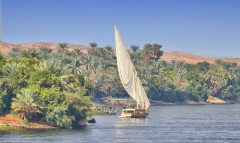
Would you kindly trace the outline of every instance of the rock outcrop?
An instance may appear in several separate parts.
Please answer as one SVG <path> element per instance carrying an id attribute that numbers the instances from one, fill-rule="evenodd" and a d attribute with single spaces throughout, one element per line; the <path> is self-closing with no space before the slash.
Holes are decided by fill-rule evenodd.
<path id="1" fill-rule="evenodd" d="M 208 103 L 215 104 L 228 104 L 229 102 L 222 100 L 216 97 L 210 96 L 209 96 L 207 100 Z"/>

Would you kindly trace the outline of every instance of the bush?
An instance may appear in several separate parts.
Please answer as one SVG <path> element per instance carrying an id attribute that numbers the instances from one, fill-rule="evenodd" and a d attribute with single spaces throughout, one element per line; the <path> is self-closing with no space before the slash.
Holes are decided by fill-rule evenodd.
<path id="1" fill-rule="evenodd" d="M 52 108 L 50 106 L 47 110 L 45 117 L 45 120 L 49 123 L 54 126 L 57 126 L 61 128 L 70 128 L 72 125 L 72 121 L 75 121 L 75 117 L 68 114 L 68 109 L 66 107 L 62 106 L 59 106 L 55 107 Z"/>

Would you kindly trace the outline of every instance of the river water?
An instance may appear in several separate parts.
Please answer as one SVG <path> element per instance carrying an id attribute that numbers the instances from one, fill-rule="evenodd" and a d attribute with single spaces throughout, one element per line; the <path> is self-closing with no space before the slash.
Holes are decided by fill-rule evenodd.
<path id="1" fill-rule="evenodd" d="M 9 131 L 0 131 L 0 142 L 43 142 L 48 143 L 52 142 L 56 143 L 61 142 L 80 142 L 92 143 L 96 142 L 113 143 L 124 142 L 129 143 L 133 142 L 150 143 L 165 143 L 172 142 L 177 143 L 208 142 L 212 143 L 219 142 L 233 142 L 240 143 L 240 104 L 231 104 L 227 105 L 191 105 L 169 106 L 154 106 L 150 109 L 148 118 L 144 119 L 120 118 L 116 117 L 119 115 L 95 115 L 96 123 L 80 130 L 61 129 L 47 130 L 35 130 L 21 129 Z"/>

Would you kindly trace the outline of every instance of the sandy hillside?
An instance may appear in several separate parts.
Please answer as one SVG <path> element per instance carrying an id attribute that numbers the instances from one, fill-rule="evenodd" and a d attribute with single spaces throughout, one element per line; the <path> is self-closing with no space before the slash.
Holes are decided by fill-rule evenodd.
<path id="1" fill-rule="evenodd" d="M 225 61 L 231 62 L 235 62 L 239 64 L 237 65 L 240 65 L 240 58 L 215 58 L 199 56 L 186 53 L 172 52 L 168 53 L 170 52 L 164 52 L 164 55 L 160 58 L 163 60 L 165 60 L 169 62 L 173 60 L 180 61 L 186 61 L 184 62 L 195 64 L 195 63 L 207 61 L 209 63 L 214 63 L 216 59 L 221 59 Z"/>
<path id="2" fill-rule="evenodd" d="M 53 51 L 57 51 L 59 43 L 49 42 L 40 42 L 32 43 L 16 44 L 12 44 L 0 41 L 0 49 L 1 53 L 6 54 L 10 52 L 12 48 L 18 48 L 27 50 L 28 49 L 33 48 L 38 49 L 42 47 L 47 47 L 53 49 Z M 76 48 L 82 49 L 82 52 L 86 52 L 88 47 L 89 46 L 82 45 L 78 45 L 68 44 L 69 50 L 70 51 L 71 51 Z"/>
<path id="3" fill-rule="evenodd" d="M 180 61 L 184 61 L 188 63 L 192 63 L 194 64 L 200 62 L 206 61 L 210 63 L 214 63 L 214 62 L 217 58 L 206 57 L 194 55 L 186 53 L 174 52 L 164 52 L 164 55 L 160 58 L 163 60 L 165 60 L 169 62 L 173 60 Z M 17 47 L 23 49 L 27 49 L 34 48 L 38 49 L 42 47 L 47 47 L 53 49 L 53 51 L 57 51 L 58 45 L 60 43 L 46 42 L 29 43 L 19 44 L 12 44 L 0 41 L 0 50 L 3 54 L 7 54 L 12 50 L 10 49 L 15 48 Z M 82 49 L 82 52 L 86 53 L 89 46 L 85 45 L 80 45 L 68 44 L 69 50 L 71 51 L 76 48 L 78 48 Z M 239 66 L 240 64 L 240 58 L 219 58 L 225 61 L 234 62 L 238 63 Z"/>

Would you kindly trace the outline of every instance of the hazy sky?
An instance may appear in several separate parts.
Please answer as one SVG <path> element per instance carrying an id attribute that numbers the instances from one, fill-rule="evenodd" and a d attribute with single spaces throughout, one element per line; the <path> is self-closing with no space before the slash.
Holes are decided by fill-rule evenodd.
<path id="1" fill-rule="evenodd" d="M 84 44 L 88 45 L 91 42 L 96 42 L 100 46 L 114 46 L 114 38 L 113 19 L 118 27 L 125 43 L 129 47 L 134 44 L 142 47 L 147 43 L 157 43 L 163 45 L 163 51 L 177 51 L 190 53 L 204 56 L 225 57 L 235 57 L 240 58 L 240 0 L 2 0 L 2 40 L 6 42 L 13 43 L 44 42 L 65 42 L 75 44 Z"/>

